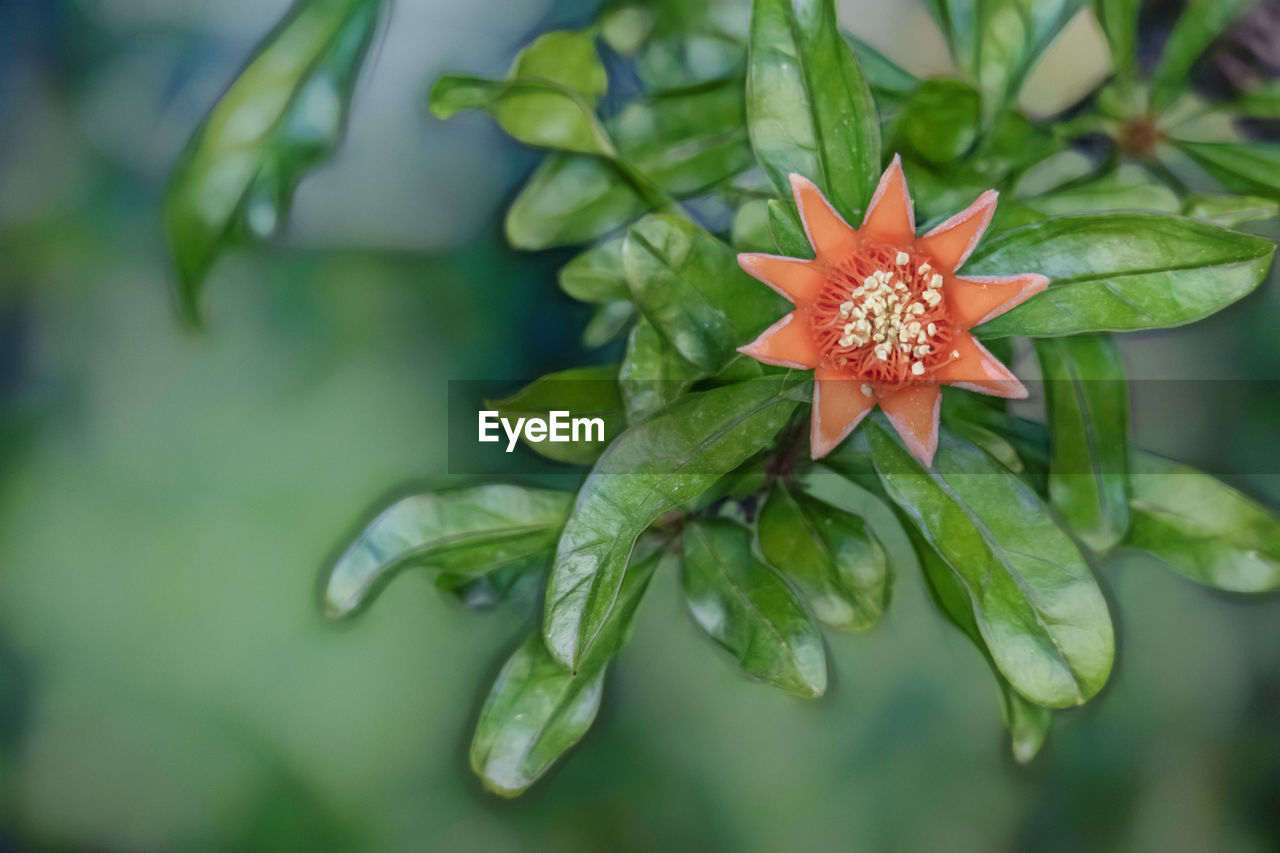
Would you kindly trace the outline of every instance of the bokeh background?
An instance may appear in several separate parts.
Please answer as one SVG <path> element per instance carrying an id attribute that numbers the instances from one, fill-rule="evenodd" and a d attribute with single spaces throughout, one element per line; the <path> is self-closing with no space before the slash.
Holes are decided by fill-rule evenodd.
<path id="1" fill-rule="evenodd" d="M 226 256 L 208 282 L 208 331 L 186 334 L 175 321 L 158 209 L 165 176 L 183 142 L 288 0 L 3 0 L 0 4 L 0 849 L 188 850 L 217 849 L 468 850 L 583 849 L 1226 850 L 1280 850 L 1280 600 L 1246 601 L 1203 591 L 1144 558 L 1120 557 L 1099 566 L 1122 637 L 1113 683 L 1085 710 L 1060 715 L 1045 753 L 1028 768 L 1008 758 L 994 686 L 979 655 L 932 612 L 916 576 L 900 577 L 888 619 L 869 635 L 831 637 L 837 677 L 828 697 L 808 704 L 747 682 L 691 626 L 670 576 L 655 580 L 596 726 L 569 761 L 518 802 L 485 795 L 465 765 L 474 714 L 498 663 L 526 628 L 536 602 L 528 595 L 485 612 L 467 611 L 415 574 L 401 577 L 362 619 L 340 629 L 322 622 L 314 596 L 318 569 L 385 494 L 417 481 L 445 485 L 446 381 L 526 377 L 611 354 L 582 353 L 576 337 L 585 316 L 553 284 L 562 254 L 519 255 L 501 244 L 502 206 L 537 158 L 474 114 L 443 125 L 425 114 L 426 86 L 442 70 L 498 75 L 532 32 L 588 21 L 596 4 L 563 0 L 400 0 L 360 82 L 348 144 L 301 186 L 283 243 Z M 1274 278 L 1257 293 L 1198 327 L 1125 340 L 1137 386 L 1135 429 L 1144 442 L 1221 470 L 1274 505 L 1280 335 L 1280 298 Z M 844 1 L 842 22 L 919 75 L 947 71 L 944 47 L 920 5 Z M 1045 114 L 1070 102 L 1106 72 L 1105 49 L 1087 17 L 1074 22 L 1034 75 L 1024 105 Z M 1201 405 L 1185 379 L 1241 380 L 1229 406 Z"/>

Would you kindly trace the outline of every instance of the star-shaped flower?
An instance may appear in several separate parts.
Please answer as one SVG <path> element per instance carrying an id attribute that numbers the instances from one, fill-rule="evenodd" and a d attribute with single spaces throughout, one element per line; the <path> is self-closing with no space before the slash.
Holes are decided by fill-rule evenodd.
<path id="1" fill-rule="evenodd" d="M 972 252 L 995 212 L 997 192 L 985 191 L 972 205 L 919 238 L 915 231 L 913 206 L 898 156 L 884 174 L 859 229 L 848 225 L 809 179 L 791 174 L 793 193 L 816 257 L 810 260 L 765 254 L 739 254 L 742 269 L 785 296 L 796 308 L 739 351 L 766 363 L 815 370 L 810 453 L 816 460 L 833 450 L 878 403 L 913 454 L 929 466 L 937 447 L 941 386 L 947 384 L 1005 398 L 1025 398 L 1027 390 L 1008 369 L 976 340 L 969 330 L 1019 304 L 1048 286 L 1048 278 L 1035 274 L 988 277 L 965 277 L 955 273 Z"/>

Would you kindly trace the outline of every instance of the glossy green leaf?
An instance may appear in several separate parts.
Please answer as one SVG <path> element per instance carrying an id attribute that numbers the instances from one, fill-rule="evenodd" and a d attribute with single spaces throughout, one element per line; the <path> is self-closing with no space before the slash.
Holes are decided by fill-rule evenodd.
<path id="1" fill-rule="evenodd" d="M 429 96 L 429 108 L 437 118 L 448 119 L 462 110 L 482 109 L 491 114 L 505 131 L 518 140 L 533 146 L 608 156 L 613 154 L 613 144 L 595 116 L 595 104 L 607 87 L 607 77 L 590 32 L 557 31 L 543 34 L 518 54 L 506 79 L 501 81 L 458 75 L 445 75 L 437 80 Z"/>
<path id="2" fill-rule="evenodd" d="M 265 238 L 276 234 L 285 219 L 294 189 L 305 173 L 329 155 L 341 139 L 356 78 L 375 31 L 382 3 L 378 0 L 304 0 L 295 4 L 193 134 L 171 175 L 165 199 L 164 224 L 178 273 L 180 311 L 188 322 L 198 323 L 200 286 L 220 251 L 243 237 Z"/>
<path id="3" fill-rule="evenodd" d="M 808 258 L 814 254 L 795 206 L 793 202 L 773 199 L 768 202 L 768 210 L 770 229 L 778 252 L 789 257 Z"/>
<path id="4" fill-rule="evenodd" d="M 1094 0 L 1093 5 L 1095 15 L 1108 43 L 1113 69 L 1124 85 L 1132 82 L 1137 64 L 1139 0 Z"/>
<path id="5" fill-rule="evenodd" d="M 548 555 L 567 514 L 573 496 L 567 493 L 505 485 L 489 485 L 442 492 L 411 495 L 392 504 L 368 525 L 337 560 L 328 574 L 324 596 L 325 613 L 330 618 L 345 618 L 368 604 L 393 576 L 408 567 L 425 567 L 452 574 L 479 574 L 516 562 Z"/>
<path id="6" fill-rule="evenodd" d="M 1280 214 L 1280 203 L 1274 200 L 1252 196 L 1223 195 L 1191 196 L 1186 199 L 1184 212 L 1187 216 L 1230 228 L 1252 222 L 1270 219 Z"/>
<path id="7" fill-rule="evenodd" d="M 610 445 L 584 483 L 559 541 L 546 592 L 544 631 L 548 645 L 556 659 L 570 666 L 579 664 L 596 641 L 614 609 L 625 564 L 638 536 L 665 512 L 697 497 L 729 472 L 769 445 L 797 405 L 786 376 L 772 376 L 687 395 L 647 420 L 630 428 Z"/>
<path id="8" fill-rule="evenodd" d="M 1183 92 L 1192 67 L 1215 39 L 1237 18 L 1257 4 L 1258 0 L 1190 0 L 1166 42 L 1159 62 L 1152 75 L 1152 108 L 1158 112 L 1164 110 Z"/>
<path id="9" fill-rule="evenodd" d="M 586 303 L 603 304 L 630 299 L 630 291 L 626 282 L 622 261 L 623 238 L 615 237 L 595 245 L 581 252 L 562 268 L 557 276 L 561 290 L 574 299 Z"/>
<path id="10" fill-rule="evenodd" d="M 782 195 L 790 196 L 789 174 L 798 173 L 815 182 L 844 216 L 852 222 L 870 200 L 881 171 L 879 122 L 871 92 L 850 47 L 842 39 L 837 28 L 834 0 L 755 0 L 752 9 L 747 88 L 748 129 L 756 158 Z"/>
<path id="11" fill-rule="evenodd" d="M 749 530 L 729 520 L 691 521 L 684 529 L 681 577 L 686 605 L 700 628 L 737 659 L 745 672 L 763 682 L 806 698 L 824 694 L 827 682 L 826 653 L 820 633 L 786 583 L 752 554 Z"/>
<path id="12" fill-rule="evenodd" d="M 898 65 L 855 35 L 845 32 L 843 37 L 853 50 L 859 65 L 868 83 L 876 102 L 882 111 L 887 107 L 894 107 L 917 87 L 920 81 L 913 75 Z"/>
<path id="13" fill-rule="evenodd" d="M 638 191 L 626 181 L 615 164 L 605 159 L 552 153 L 539 165 L 511 204 L 504 221 L 505 236 L 511 245 L 517 249 L 534 250 L 589 242 L 626 224 L 644 213 L 649 207 Z"/>
<path id="14" fill-rule="evenodd" d="M 1132 526 L 1126 545 L 1151 553 L 1182 575 L 1206 586 L 1242 594 L 1280 591 L 1280 521 L 1274 513 L 1212 476 L 1153 454 L 1136 451 L 1131 456 Z"/>
<path id="15" fill-rule="evenodd" d="M 575 672 L 565 668 L 550 655 L 540 633 L 535 631 L 523 641 L 500 671 L 481 710 L 470 750 L 470 763 L 488 790 L 503 796 L 516 796 L 528 788 L 581 739 L 593 723 L 601 703 L 604 681 L 609 663 L 625 641 L 639 603 L 662 554 L 655 553 L 628 566 L 619 589 L 616 610 L 602 632 L 602 639 Z"/>
<path id="16" fill-rule="evenodd" d="M 1271 198 L 1280 198 L 1280 142 L 1181 142 L 1177 145 L 1186 155 L 1228 189 L 1235 192 L 1265 196 Z"/>
<path id="17" fill-rule="evenodd" d="M 566 418 L 598 418 L 604 422 L 604 439 L 600 441 L 533 442 L 524 434 L 521 439 L 530 449 L 550 459 L 573 464 L 590 465 L 596 460 L 610 441 L 623 429 L 624 408 L 617 384 L 618 365 L 603 365 L 560 371 L 544 376 L 507 398 L 486 402 L 486 408 L 498 410 L 501 417 L 513 420 L 520 418 L 547 418 L 552 411 L 562 412 Z M 585 429 L 583 437 L 591 432 Z"/>
<path id="18" fill-rule="evenodd" d="M 1120 213 L 1063 217 L 1035 223 L 1002 234 L 980 246 L 964 269 L 965 274 L 1043 273 L 1051 279 L 1048 290 L 978 328 L 982 335 L 996 337 L 1006 335 L 1055 336 L 1097 331 L 1125 331 L 1179 326 L 1215 313 L 1250 292 L 1264 279 L 1276 247 L 1270 241 L 1193 220 L 1143 213 Z"/>
<path id="19" fill-rule="evenodd" d="M 786 312 L 786 302 L 742 271 L 731 248 L 687 219 L 669 214 L 652 214 L 629 228 L 623 250 L 625 274 L 635 303 L 658 332 L 688 361 L 709 374 L 719 371 L 734 355 L 738 347 L 747 343 Z"/>
<path id="20" fill-rule="evenodd" d="M 1026 763 L 1033 759 L 1043 745 L 1050 727 L 1052 715 L 1049 709 L 1031 702 L 1017 692 L 1001 672 L 987 646 L 964 585 L 940 555 L 917 535 L 914 542 L 930 596 L 944 616 L 973 642 L 991 667 L 1000 692 L 1002 718 L 1010 734 L 1011 748 L 1014 758 L 1020 763 Z"/>
<path id="21" fill-rule="evenodd" d="M 705 373 L 687 361 L 662 337 L 648 320 L 641 317 L 633 326 L 628 338 L 625 354 L 619 373 L 619 385 L 629 424 L 639 423 L 684 394 L 697 379 L 705 377 Z"/>
<path id="22" fill-rule="evenodd" d="M 1051 453 L 1048 485 L 1050 500 L 1081 540 L 1095 551 L 1106 552 L 1124 537 L 1129 525 L 1127 477 L 1128 415 L 1128 387 L 1122 360 L 1112 337 L 1105 335 L 1088 335 L 1036 340 L 1036 350 L 1044 382 L 1051 441 Z"/>
<path id="23" fill-rule="evenodd" d="M 830 626 L 849 630 L 863 630 L 876 625 L 887 604 L 891 586 L 887 557 L 881 544 L 858 517 L 806 495 L 797 495 L 779 483 L 769 491 L 757 521 L 757 534 L 761 555 L 804 595 L 817 619 Z"/>
<path id="24" fill-rule="evenodd" d="M 1124 167 L 1099 178 L 1081 183 L 1074 182 L 1067 188 L 1054 190 L 1048 193 L 1025 201 L 1032 208 L 1048 216 L 1109 211 L 1149 211 L 1169 213 L 1179 213 L 1182 209 L 1182 203 L 1177 194 L 1165 184 L 1152 178 L 1146 169 L 1135 167 Z"/>
<path id="25" fill-rule="evenodd" d="M 865 424 L 876 470 L 886 492 L 944 561 L 966 596 L 983 643 L 1003 676 L 1029 701 L 1048 707 L 1079 705 L 1097 693 L 1108 677 L 1114 654 L 1114 636 L 1106 602 L 1081 554 L 1030 487 L 982 451 L 944 432 L 932 468 L 924 468 L 877 420 Z"/>
<path id="26" fill-rule="evenodd" d="M 895 150 L 935 164 L 941 164 L 956 160 L 967 154 L 977 141 L 982 122 L 981 99 L 977 91 L 963 81 L 939 77 L 925 81 L 902 101 L 901 107 L 892 124 L 892 135 Z"/>
<path id="27" fill-rule="evenodd" d="M 941 27 L 958 66 L 975 81 L 983 92 L 989 115 L 993 115 L 1016 95 L 1030 70 L 1062 28 L 1085 4 L 1085 0 L 926 0 L 926 5 Z"/>
<path id="28" fill-rule="evenodd" d="M 584 329 L 582 336 L 583 345 L 589 348 L 598 348 L 610 342 L 623 333 L 637 316 L 637 312 L 633 303 L 628 298 L 600 305 Z"/>

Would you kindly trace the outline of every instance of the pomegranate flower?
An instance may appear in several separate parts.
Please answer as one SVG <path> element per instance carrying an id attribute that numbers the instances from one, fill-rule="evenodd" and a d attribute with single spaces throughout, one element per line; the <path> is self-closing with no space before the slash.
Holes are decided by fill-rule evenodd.
<path id="1" fill-rule="evenodd" d="M 1006 398 L 1025 398 L 1027 390 L 1008 369 L 978 342 L 969 329 L 1010 309 L 1047 287 L 1049 279 L 1037 274 L 970 278 L 955 273 L 974 249 L 994 214 L 997 192 L 985 191 L 972 205 L 919 238 L 915 232 L 913 206 L 898 156 L 884 174 L 859 229 L 848 225 L 809 179 L 791 174 L 793 193 L 816 257 L 811 260 L 745 252 L 737 258 L 744 270 L 788 299 L 796 308 L 739 351 L 765 363 L 815 371 L 811 428 L 811 454 L 816 460 L 833 450 L 878 403 L 913 454 L 930 466 L 937 446 L 941 386 L 945 384 Z"/>

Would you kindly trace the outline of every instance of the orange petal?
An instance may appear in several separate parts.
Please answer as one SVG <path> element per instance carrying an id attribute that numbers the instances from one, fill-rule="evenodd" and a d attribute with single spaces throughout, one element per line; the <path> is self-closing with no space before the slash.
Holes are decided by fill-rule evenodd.
<path id="1" fill-rule="evenodd" d="M 863 382 L 849 378 L 831 368 L 818 368 L 815 372 L 810 442 L 812 458 L 817 459 L 826 455 L 843 441 L 874 406 L 876 399 L 863 393 Z"/>
<path id="2" fill-rule="evenodd" d="M 918 243 L 919 248 L 930 255 L 940 268 L 955 271 L 970 255 L 985 231 L 995 211 L 998 195 L 995 190 L 988 190 L 967 208 L 931 230 Z"/>
<path id="3" fill-rule="evenodd" d="M 931 377 L 939 382 L 994 396 L 1016 399 L 1028 397 L 1028 391 L 1009 369 L 990 353 L 970 334 L 966 332 L 957 336 L 953 342 L 953 351 L 956 355 L 950 362 L 936 369 Z"/>
<path id="4" fill-rule="evenodd" d="M 1050 281 L 1045 276 L 1037 274 L 981 277 L 948 276 L 943 289 L 952 321 L 957 327 L 967 330 L 1006 312 L 1047 287 Z"/>
<path id="5" fill-rule="evenodd" d="M 794 304 L 809 302 L 816 299 L 826 281 L 819 269 L 810 261 L 769 254 L 746 253 L 738 255 L 738 261 L 743 270 L 753 277 L 769 286 Z"/>
<path id="6" fill-rule="evenodd" d="M 819 259 L 832 263 L 838 263 L 857 250 L 859 243 L 858 232 L 848 224 L 832 206 L 814 183 L 798 174 L 791 174 L 790 179 L 794 197 L 810 243 Z"/>
<path id="7" fill-rule="evenodd" d="M 860 232 L 879 241 L 899 245 L 911 244 L 916 238 L 913 207 L 899 156 L 895 155 L 893 161 L 884 173 L 867 209 Z"/>
<path id="8" fill-rule="evenodd" d="M 798 321 L 797 312 L 792 311 L 766 330 L 751 344 L 740 347 L 738 351 L 768 364 L 803 369 L 812 369 L 820 362 L 821 354 L 810 330 L 803 320 Z"/>
<path id="9" fill-rule="evenodd" d="M 941 389 L 938 384 L 928 383 L 907 386 L 880 400 L 880 406 L 903 440 L 908 449 L 927 466 L 931 465 L 938 443 L 939 420 Z"/>

